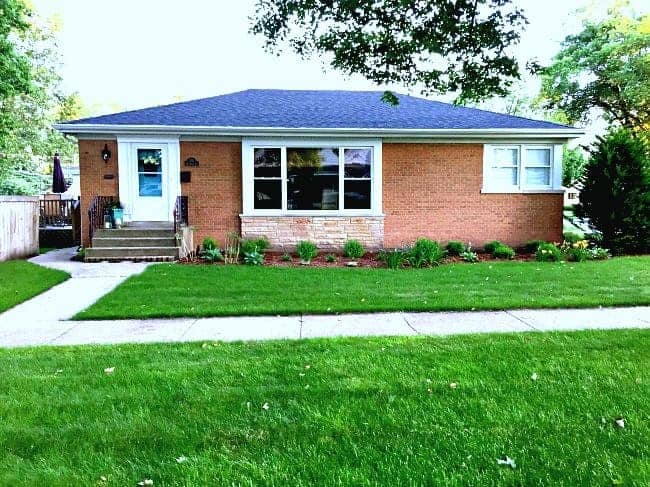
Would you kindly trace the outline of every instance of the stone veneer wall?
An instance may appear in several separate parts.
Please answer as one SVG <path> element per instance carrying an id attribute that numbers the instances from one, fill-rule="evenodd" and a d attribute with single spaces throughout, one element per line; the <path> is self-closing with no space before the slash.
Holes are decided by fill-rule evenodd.
<path id="1" fill-rule="evenodd" d="M 367 217 L 349 216 L 296 217 L 290 216 L 241 216 L 241 230 L 243 239 L 266 237 L 274 250 L 292 250 L 300 240 L 310 240 L 316 243 L 320 250 L 340 250 L 347 239 L 354 239 L 360 241 L 366 249 L 373 250 L 383 247 L 384 225 L 384 218 L 380 216 Z"/>

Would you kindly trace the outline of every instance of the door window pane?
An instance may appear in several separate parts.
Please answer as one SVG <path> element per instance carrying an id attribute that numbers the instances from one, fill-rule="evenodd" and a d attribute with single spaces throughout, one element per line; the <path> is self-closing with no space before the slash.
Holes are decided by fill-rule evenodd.
<path id="1" fill-rule="evenodd" d="M 306 148 L 287 148 L 287 210 L 338 210 L 339 176 L 339 162 L 338 155 L 340 151 L 336 148 L 318 149 Z"/>
<path id="2" fill-rule="evenodd" d="M 254 181 L 254 209 L 281 209 L 282 205 L 281 198 L 281 179 L 259 179 Z"/>
<path id="3" fill-rule="evenodd" d="M 364 149 L 344 149 L 344 160 L 345 164 L 344 169 L 344 177 L 349 178 L 370 178 L 371 176 L 372 153 L 371 149 L 366 148 Z"/>
<path id="4" fill-rule="evenodd" d="M 254 178 L 277 178 L 281 177 L 281 150 L 278 148 L 256 148 L 254 151 Z"/>
<path id="5" fill-rule="evenodd" d="M 146 197 L 162 197 L 162 149 L 137 149 L 138 169 L 138 173 L 139 195 Z"/>
<path id="6" fill-rule="evenodd" d="M 371 209 L 371 180 L 345 180 L 344 205 L 344 209 Z"/>

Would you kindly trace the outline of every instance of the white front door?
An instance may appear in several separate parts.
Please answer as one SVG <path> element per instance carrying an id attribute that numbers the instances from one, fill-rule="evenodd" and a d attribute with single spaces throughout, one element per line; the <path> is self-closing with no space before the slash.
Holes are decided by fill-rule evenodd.
<path id="1" fill-rule="evenodd" d="M 120 201 L 124 208 L 125 221 L 172 221 L 175 198 L 180 194 L 179 167 L 179 140 L 168 140 L 152 138 L 148 140 L 143 137 L 125 137 L 118 140 L 119 189 Z"/>
<path id="2" fill-rule="evenodd" d="M 132 177 L 136 178 L 135 190 L 132 213 L 132 219 L 136 221 L 168 221 L 169 189 L 166 184 L 169 167 L 167 149 L 166 145 L 144 144 L 144 145 L 134 145 L 136 166 L 132 168 Z"/>

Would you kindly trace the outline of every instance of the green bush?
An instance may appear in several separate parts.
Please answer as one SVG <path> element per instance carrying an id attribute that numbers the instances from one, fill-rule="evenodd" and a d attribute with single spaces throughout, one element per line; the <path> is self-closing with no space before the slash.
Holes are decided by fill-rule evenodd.
<path id="1" fill-rule="evenodd" d="M 218 249 L 218 243 L 213 238 L 209 237 L 205 237 L 203 240 L 202 245 L 203 250 L 206 251 L 211 250 Z"/>
<path id="2" fill-rule="evenodd" d="M 344 245 L 343 252 L 345 256 L 351 259 L 357 259 L 361 258 L 365 254 L 365 250 L 360 242 L 356 240 L 347 240 Z"/>
<path id="3" fill-rule="evenodd" d="M 564 241 L 570 244 L 573 244 L 584 239 L 583 235 L 573 232 L 564 232 L 563 237 Z"/>
<path id="4" fill-rule="evenodd" d="M 401 249 L 385 249 L 387 250 L 382 250 L 377 253 L 377 259 L 382 262 L 390 269 L 398 269 L 403 265 L 406 260 L 406 252 Z"/>
<path id="5" fill-rule="evenodd" d="M 591 252 L 589 249 L 581 247 L 571 247 L 565 252 L 565 256 L 567 261 L 576 262 L 583 262 L 591 259 Z"/>
<path id="6" fill-rule="evenodd" d="M 446 250 L 449 255 L 461 255 L 464 251 L 465 253 L 466 248 L 463 242 L 457 241 L 449 241 L 446 246 Z"/>
<path id="7" fill-rule="evenodd" d="M 489 242 L 484 245 L 484 250 L 486 253 L 493 254 L 495 249 L 499 246 L 503 245 L 502 242 L 498 241 L 499 240 L 496 240 Z"/>
<path id="8" fill-rule="evenodd" d="M 330 253 L 328 254 L 327 254 L 325 258 L 326 262 L 331 263 L 336 262 L 337 260 L 336 256 L 334 254 Z"/>
<path id="9" fill-rule="evenodd" d="M 522 248 L 523 251 L 527 253 L 535 253 L 540 245 L 545 244 L 546 242 L 542 240 L 533 240 L 526 242 Z"/>
<path id="10" fill-rule="evenodd" d="M 258 239 L 252 239 L 244 240 L 241 244 L 241 250 L 244 254 L 251 253 L 255 251 L 263 253 L 268 249 L 269 245 L 269 241 L 265 238 L 260 238 Z"/>
<path id="11" fill-rule="evenodd" d="M 311 262 L 318 254 L 318 252 L 316 244 L 310 241 L 302 240 L 297 245 L 296 252 L 300 259 L 304 262 Z"/>
<path id="12" fill-rule="evenodd" d="M 504 244 L 502 244 L 495 247 L 492 253 L 493 257 L 504 259 L 512 259 L 515 255 L 515 250 L 510 247 Z"/>
<path id="13" fill-rule="evenodd" d="M 290 262 L 292 259 L 291 255 L 288 253 L 284 253 L 280 258 L 281 261 L 286 262 Z"/>
<path id="14" fill-rule="evenodd" d="M 218 248 L 210 248 L 202 252 L 201 256 L 205 261 L 212 262 L 221 261 L 224 259 L 223 256 L 221 252 Z"/>
<path id="15" fill-rule="evenodd" d="M 420 268 L 424 266 L 429 266 L 438 265 L 445 256 L 445 252 L 438 242 L 425 238 L 419 238 L 407 252 L 407 260 L 412 267 L 416 268 Z"/>
<path id="16" fill-rule="evenodd" d="M 254 250 L 250 252 L 244 252 L 244 256 L 243 260 L 245 264 L 250 265 L 262 265 L 264 260 L 264 256 L 260 251 Z"/>
<path id="17" fill-rule="evenodd" d="M 611 255 L 607 249 L 596 246 L 589 249 L 589 250 L 591 254 L 591 259 L 596 260 L 605 260 L 610 259 Z"/>
<path id="18" fill-rule="evenodd" d="M 536 252 L 536 260 L 540 262 L 558 262 L 562 260 L 562 253 L 556 245 L 552 243 L 541 243 Z"/>
<path id="19" fill-rule="evenodd" d="M 584 185 L 580 197 L 580 204 L 576 208 L 576 215 L 583 217 L 588 217 L 597 230 L 602 233 L 602 245 L 617 254 L 650 252 L 650 159 L 649 155 L 650 151 L 642 138 L 625 129 L 618 129 L 609 132 L 605 137 L 597 137 L 597 142 L 590 152 L 590 158 L 586 166 L 582 181 Z"/>

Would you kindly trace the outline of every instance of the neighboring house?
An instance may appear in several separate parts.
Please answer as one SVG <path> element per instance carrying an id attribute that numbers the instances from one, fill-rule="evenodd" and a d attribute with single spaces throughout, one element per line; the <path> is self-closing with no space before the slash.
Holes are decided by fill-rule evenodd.
<path id="1" fill-rule="evenodd" d="M 574 206 L 580 204 L 580 194 L 584 184 L 578 181 L 571 185 L 567 187 L 563 187 L 564 193 L 564 206 Z"/>
<path id="2" fill-rule="evenodd" d="M 561 156 L 563 143 L 582 134 L 581 130 L 557 124 L 456 106 L 400 94 L 398 107 L 381 102 L 382 92 L 249 90 L 226 95 L 56 124 L 56 129 L 79 138 L 82 216 L 96 196 L 117 196 L 124 207 L 126 221 L 171 221 L 177 195 L 188 196 L 189 224 L 195 227 L 195 242 L 208 235 L 222 241 L 228 232 L 238 232 L 244 237 L 266 236 L 276 248 L 289 248 L 304 239 L 314 240 L 321 248 L 339 248 L 347 238 L 357 239 L 370 249 L 401 246 L 423 235 L 441 241 L 459 239 L 478 246 L 494 238 L 516 246 L 534 238 L 557 242 L 561 238 L 563 198 Z M 112 154 L 105 163 L 102 154 L 105 147 Z M 84 246 L 90 243 L 87 229 L 83 231 Z"/>

